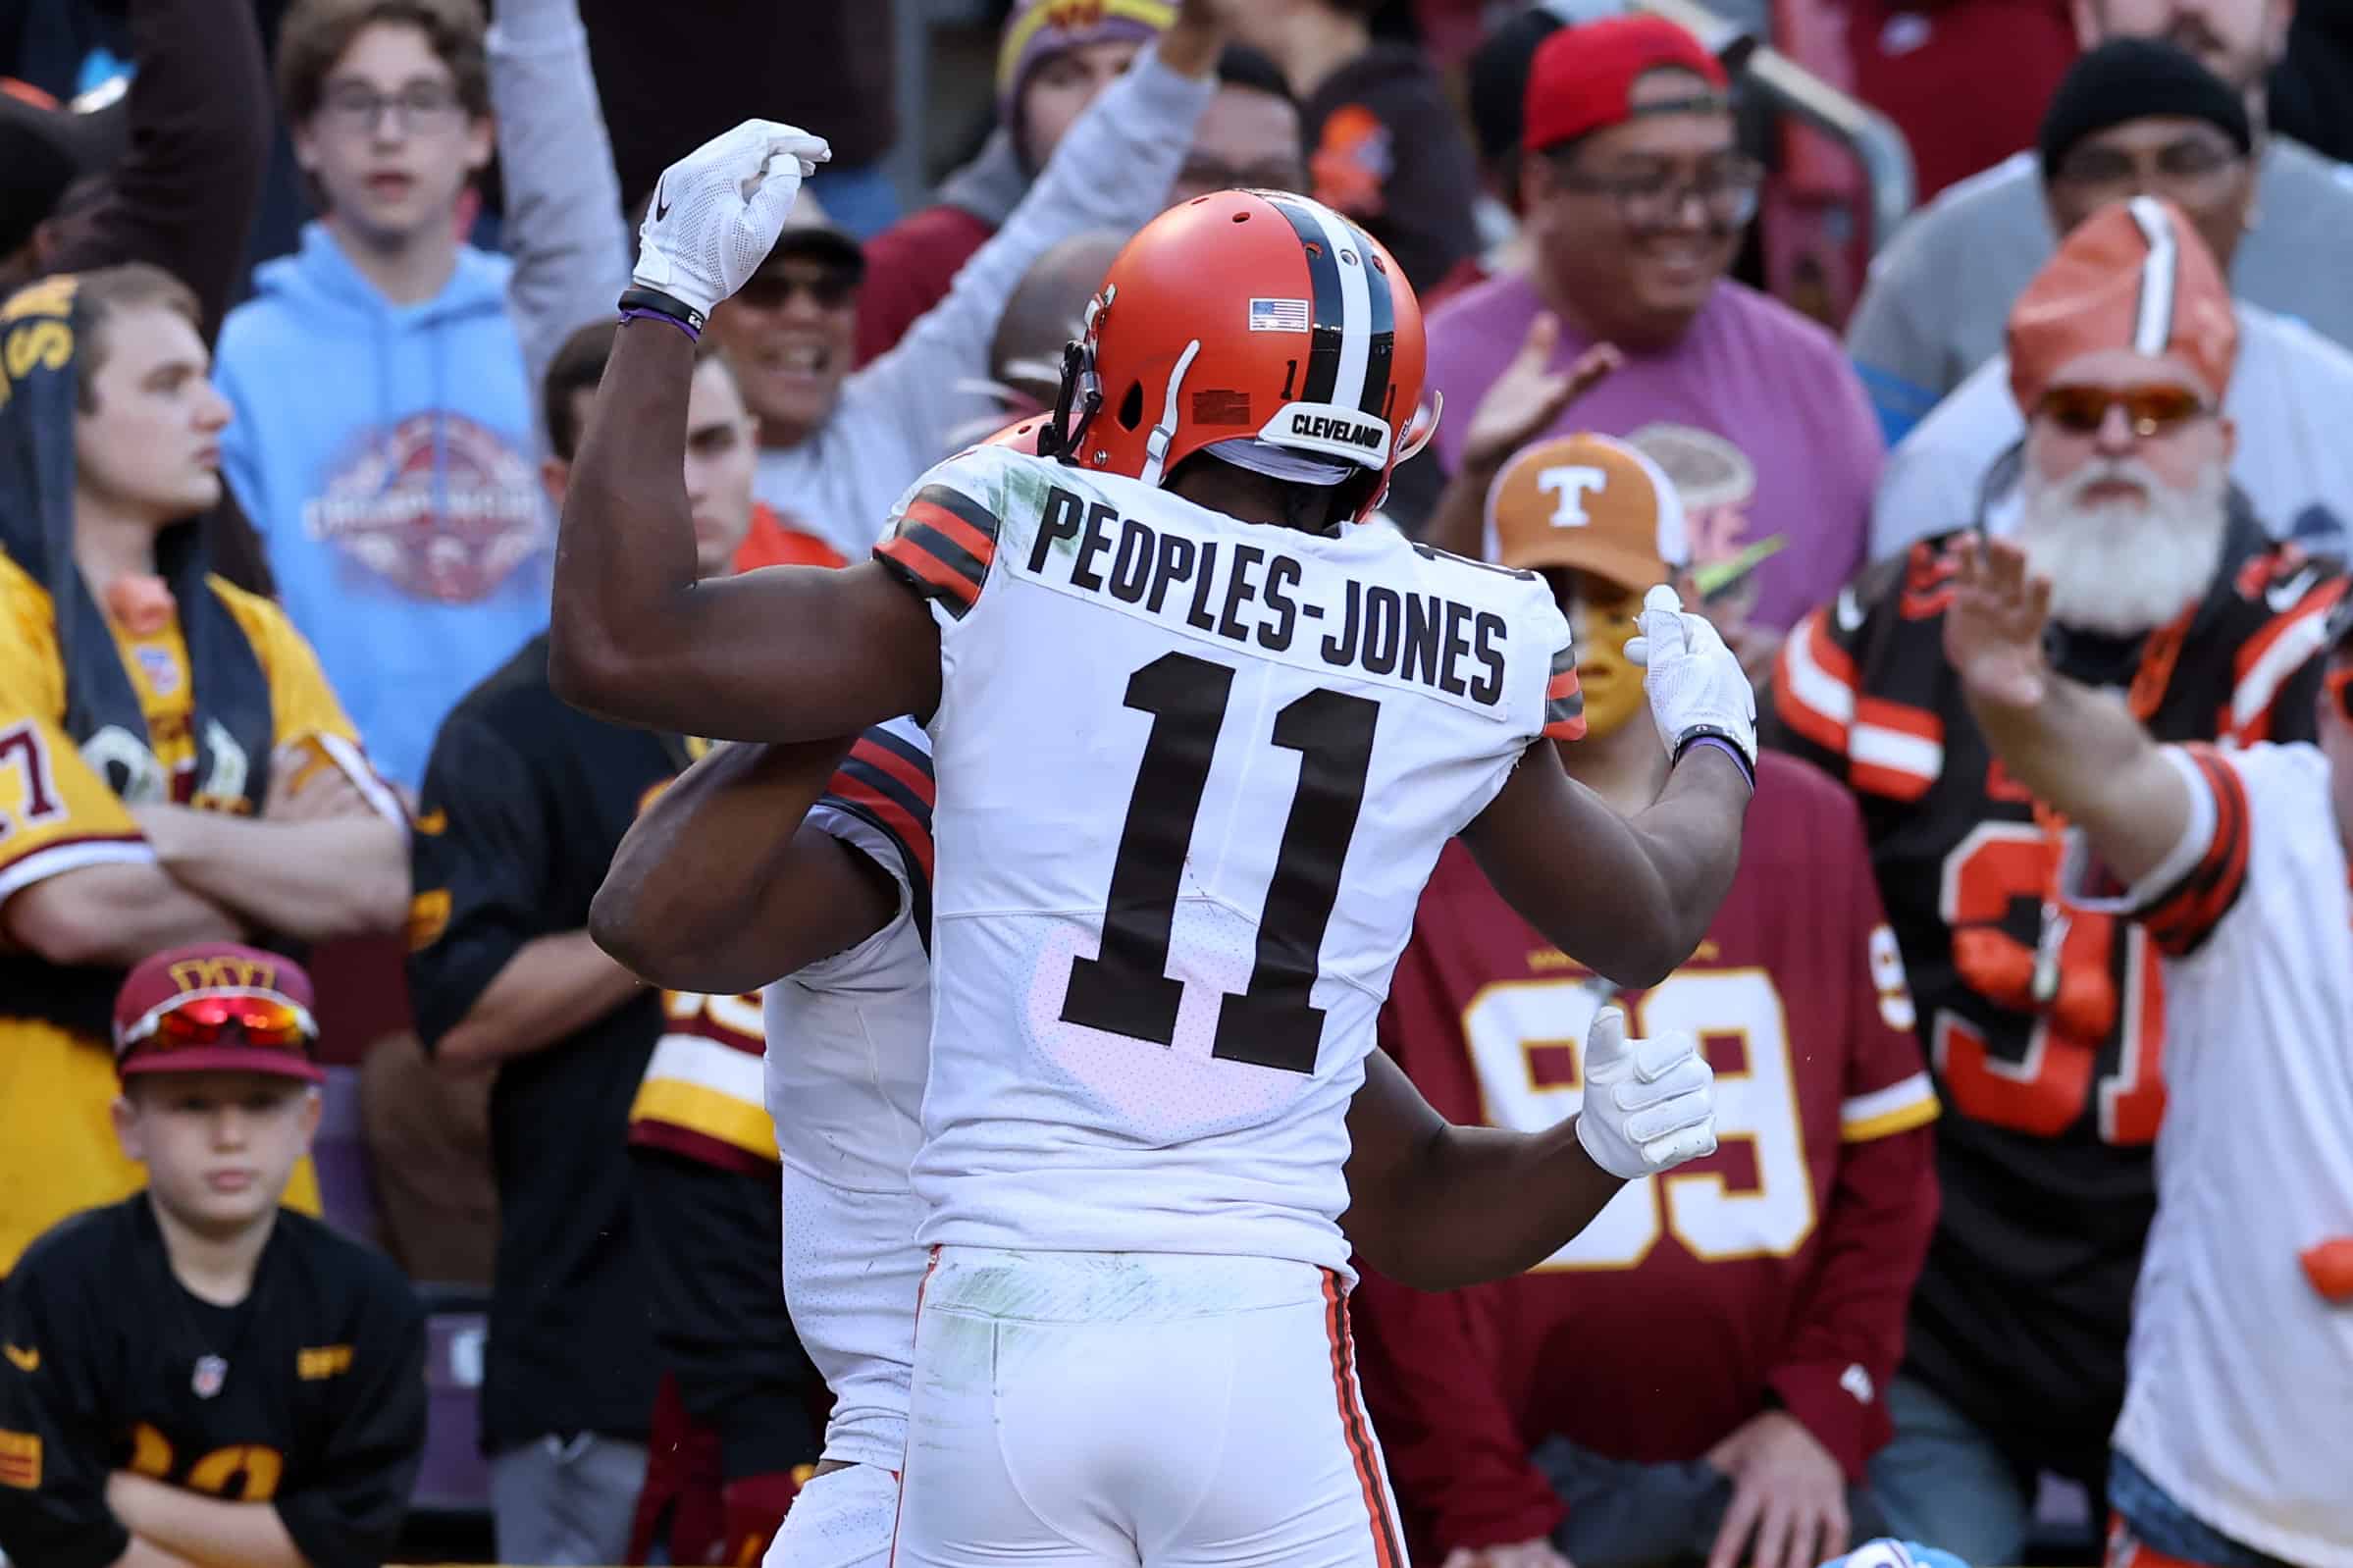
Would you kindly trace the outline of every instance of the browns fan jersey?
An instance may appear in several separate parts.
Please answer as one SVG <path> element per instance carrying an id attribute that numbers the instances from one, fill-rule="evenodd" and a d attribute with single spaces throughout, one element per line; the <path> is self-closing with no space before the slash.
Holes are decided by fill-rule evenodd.
<path id="1" fill-rule="evenodd" d="M 30 1568 L 101 1568 L 118 1560 L 130 1540 L 104 1500 L 109 1473 L 124 1469 L 232 1503 L 270 1503 L 305 1560 L 322 1568 L 380 1564 L 395 1543 L 427 1432 L 424 1310 L 390 1260 L 294 1212 L 281 1209 L 244 1301 L 225 1308 L 195 1297 L 174 1276 L 149 1200 L 143 1193 L 64 1222 L 26 1250 L 0 1302 L 0 1550 Z"/>
<path id="2" fill-rule="evenodd" d="M 1451 1120 L 1536 1132 L 1560 1123 L 1581 1104 L 1580 1050 L 1600 1007 L 1623 1006 L 1635 1036 L 1676 1028 L 1698 1034 L 1716 1073 L 1717 1154 L 1626 1185 L 1576 1240 L 1519 1280 L 1441 1295 L 1412 1291 L 1368 1272 L 1354 1300 L 1365 1383 L 1411 1533 L 1429 1556 L 1548 1535 L 1561 1506 L 1528 1453 L 1552 1433 L 1608 1457 L 1645 1462 L 1691 1461 L 1777 1397 L 1856 1475 L 1889 1432 L 1879 1395 L 1900 1355 L 1905 1304 L 1934 1219 L 1927 1125 L 1938 1108 L 1911 1032 L 1912 1008 L 1892 935 L 1882 923 L 1855 808 L 1819 771 L 1768 753 L 1748 816 L 1741 868 L 1694 959 L 1647 990 L 1621 990 L 1554 948 L 1502 901 L 1459 844 L 1446 850 L 1423 898 L 1381 1022 L 1382 1041 L 1437 1109 Z M 1595 1345 L 1673 1344 L 1672 1376 L 1646 1355 L 1595 1355 Z M 1815 891 L 1817 914 L 1793 919 L 1787 896 L 1799 884 Z"/>
<path id="3" fill-rule="evenodd" d="M 2062 827 L 1996 765 L 1943 655 L 1941 621 L 1950 594 L 1947 535 L 1871 569 L 1793 629 L 1780 654 L 1762 736 L 1845 779 L 1861 805 L 1877 878 L 1919 1010 L 1919 1031 L 1947 1110 L 1937 1139 L 1944 1213 L 1913 1305 L 1907 1365 L 2023 1460 L 2098 1481 L 2121 1394 L 2130 1299 L 2155 1200 L 2149 1148 L 2166 1103 L 2160 1066 L 2167 1017 L 2159 964 L 2144 931 L 2060 894 Z M 2065 673 L 2124 693 L 2159 740 L 2247 742 L 2311 736 L 2325 619 L 2344 583 L 2234 514 L 2213 589 L 2175 624 L 2131 641 L 2059 633 L 2054 653 Z"/>

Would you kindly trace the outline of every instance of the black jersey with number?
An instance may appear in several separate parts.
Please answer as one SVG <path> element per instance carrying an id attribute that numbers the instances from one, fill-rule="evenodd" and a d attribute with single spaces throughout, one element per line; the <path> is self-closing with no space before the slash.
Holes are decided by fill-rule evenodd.
<path id="1" fill-rule="evenodd" d="M 1951 597 L 1946 538 L 1872 568 L 1792 630 L 1777 663 L 1762 738 L 1832 770 L 1856 793 L 1946 1113 L 1937 1125 L 1943 1219 L 1913 1301 L 1907 1367 L 1999 1437 L 2013 1458 L 2069 1473 L 2098 1472 L 2121 1395 L 2130 1298 L 2155 1199 L 2150 1148 L 2165 1102 L 2160 1067 L 2165 1016 L 2158 959 L 2139 928 L 2059 903 L 2046 912 L 2061 835 L 1993 760 L 1942 652 L 1943 611 Z M 2057 633 L 2060 666 L 2092 685 L 2158 693 L 2147 723 L 2163 741 L 2310 737 L 2324 622 L 2344 582 L 2234 515 L 2216 584 L 2183 625 L 2129 642 Z M 2167 668 L 2162 650 L 2178 631 L 2177 652 Z"/>
<path id="2" fill-rule="evenodd" d="M 124 1552 L 129 1538 L 104 1501 L 109 1473 L 125 1469 L 229 1502 L 272 1505 L 311 1568 L 372 1568 L 392 1548 L 422 1453 L 426 1415 L 424 1314 L 413 1290 L 389 1259 L 295 1212 L 281 1209 L 244 1301 L 226 1308 L 195 1297 L 174 1276 L 150 1201 L 144 1193 L 64 1221 L 31 1245 L 0 1297 L 0 1552 L 27 1568 L 101 1568 Z"/>

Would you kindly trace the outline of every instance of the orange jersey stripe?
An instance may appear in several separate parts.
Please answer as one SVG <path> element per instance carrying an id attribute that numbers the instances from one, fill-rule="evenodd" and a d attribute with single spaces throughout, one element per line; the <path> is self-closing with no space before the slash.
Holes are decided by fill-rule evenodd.
<path id="1" fill-rule="evenodd" d="M 918 497 L 906 507 L 904 517 L 930 526 L 967 550 L 985 568 L 993 561 L 996 540 L 946 508 Z"/>
<path id="2" fill-rule="evenodd" d="M 854 745 L 850 756 L 890 775 L 928 806 L 936 802 L 935 781 L 931 773 L 920 768 L 894 751 L 868 740 L 862 739 Z"/>
<path id="3" fill-rule="evenodd" d="M 1378 1457 L 1373 1450 L 1369 1427 L 1356 1394 L 1352 1345 L 1344 1300 L 1335 1276 L 1327 1269 L 1323 1276 L 1327 1330 L 1332 1351 L 1332 1366 L 1343 1436 L 1365 1500 L 1376 1551 L 1376 1568 L 1403 1568 L 1404 1560 Z"/>
<path id="4" fill-rule="evenodd" d="M 829 787 L 829 793 L 863 808 L 873 814 L 892 831 L 916 859 L 926 878 L 932 874 L 934 860 L 933 842 L 928 826 L 919 821 L 898 802 L 880 790 L 848 772 L 837 772 Z"/>
<path id="5" fill-rule="evenodd" d="M 976 601 L 977 591 L 969 579 L 906 536 L 897 536 L 878 545 L 874 552 L 897 563 L 947 600 L 958 613 L 968 610 Z"/>

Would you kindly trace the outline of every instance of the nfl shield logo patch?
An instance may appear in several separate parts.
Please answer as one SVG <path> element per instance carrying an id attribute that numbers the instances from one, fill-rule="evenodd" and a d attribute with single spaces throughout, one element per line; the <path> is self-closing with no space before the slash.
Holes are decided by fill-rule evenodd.
<path id="1" fill-rule="evenodd" d="M 216 1395 L 224 1385 L 228 1367 L 226 1360 L 216 1355 L 207 1354 L 198 1358 L 194 1365 L 190 1386 L 197 1397 L 207 1399 Z"/>

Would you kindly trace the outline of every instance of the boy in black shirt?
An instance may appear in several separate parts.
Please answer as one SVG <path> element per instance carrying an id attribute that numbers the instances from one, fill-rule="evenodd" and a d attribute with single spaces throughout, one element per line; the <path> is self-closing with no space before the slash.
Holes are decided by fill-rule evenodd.
<path id="1" fill-rule="evenodd" d="M 42 1568 L 174 1568 L 192 1563 L 375 1568 L 396 1537 L 425 1441 L 424 1312 L 390 1260 L 278 1203 L 320 1120 L 311 984 L 288 959 L 222 942 L 162 952 L 134 968 L 117 998 L 113 1037 L 124 1091 L 113 1112 L 127 1153 L 147 1167 L 148 1190 L 62 1222 L 26 1250 L 0 1304 L 0 1551 Z"/>

